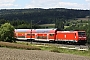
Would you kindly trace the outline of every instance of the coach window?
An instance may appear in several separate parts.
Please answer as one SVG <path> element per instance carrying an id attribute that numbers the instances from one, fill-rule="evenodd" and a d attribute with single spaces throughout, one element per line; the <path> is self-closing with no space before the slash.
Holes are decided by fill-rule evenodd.
<path id="1" fill-rule="evenodd" d="M 25 36 L 18 36 L 18 38 L 25 38 Z"/>
<path id="2" fill-rule="evenodd" d="M 30 36 L 30 34 L 26 34 L 29 36 Z"/>
<path id="3" fill-rule="evenodd" d="M 34 34 L 31 35 L 34 36 Z"/>
<path id="4" fill-rule="evenodd" d="M 50 36 L 54 36 L 54 34 L 50 34 Z"/>
<path id="5" fill-rule="evenodd" d="M 34 36 L 34 34 L 27 34 L 28 36 L 32 36 L 30 35 Z"/>

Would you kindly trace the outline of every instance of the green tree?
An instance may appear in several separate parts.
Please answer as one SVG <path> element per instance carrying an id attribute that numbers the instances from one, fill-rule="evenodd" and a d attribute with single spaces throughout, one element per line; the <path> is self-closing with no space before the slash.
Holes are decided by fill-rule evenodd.
<path id="1" fill-rule="evenodd" d="M 84 29 L 86 29 L 87 37 L 87 41 L 90 45 L 90 20 L 88 24 L 89 25 L 86 25 Z"/>
<path id="2" fill-rule="evenodd" d="M 17 28 L 20 29 L 18 28 L 25 29 L 30 28 L 30 24 L 20 24 L 22 25 L 18 25 Z"/>
<path id="3" fill-rule="evenodd" d="M 9 23 L 4 23 L 6 24 L 2 24 L 0 30 L 0 39 L 1 41 L 10 42 L 15 42 L 14 35 L 14 27 Z"/>
<path id="4" fill-rule="evenodd" d="M 59 30 L 63 30 L 64 28 L 64 23 L 61 19 L 60 21 L 57 20 L 55 24 L 55 28 L 57 28 Z"/>

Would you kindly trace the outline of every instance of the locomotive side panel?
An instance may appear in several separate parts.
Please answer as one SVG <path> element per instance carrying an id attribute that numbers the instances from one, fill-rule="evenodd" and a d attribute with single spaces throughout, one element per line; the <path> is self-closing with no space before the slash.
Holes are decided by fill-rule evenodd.
<path id="1" fill-rule="evenodd" d="M 65 33 L 66 37 L 65 39 L 71 41 L 75 40 L 76 36 L 75 38 L 75 33 Z"/>
<path id="2" fill-rule="evenodd" d="M 58 31 L 57 34 L 57 41 L 69 41 L 76 42 L 77 39 L 76 32 L 72 31 Z"/>
<path id="3" fill-rule="evenodd" d="M 63 33 L 57 33 L 57 38 L 55 38 L 59 41 L 60 40 L 65 40 L 65 34 Z"/>

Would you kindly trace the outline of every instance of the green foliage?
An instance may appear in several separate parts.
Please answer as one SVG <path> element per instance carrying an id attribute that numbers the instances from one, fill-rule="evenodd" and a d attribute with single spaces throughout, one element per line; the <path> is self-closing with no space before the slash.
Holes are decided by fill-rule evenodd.
<path id="1" fill-rule="evenodd" d="M 65 20 L 59 20 L 61 21 L 56 20 L 55 27 L 56 28 L 59 30 L 64 30 L 64 22 L 63 21 Z"/>
<path id="2" fill-rule="evenodd" d="M 87 36 L 87 41 L 90 45 L 90 20 L 88 24 L 89 25 L 86 25 L 84 29 L 86 30 Z"/>
<path id="3" fill-rule="evenodd" d="M 6 24 L 2 24 L 0 28 L 0 40 L 2 41 L 11 42 L 15 42 L 14 35 L 14 27 L 9 23 L 4 23 Z"/>
<path id="4" fill-rule="evenodd" d="M 29 25 L 27 24 L 20 24 L 22 25 L 18 25 L 17 28 L 20 29 L 20 28 L 25 29 L 30 28 L 30 23 Z"/>

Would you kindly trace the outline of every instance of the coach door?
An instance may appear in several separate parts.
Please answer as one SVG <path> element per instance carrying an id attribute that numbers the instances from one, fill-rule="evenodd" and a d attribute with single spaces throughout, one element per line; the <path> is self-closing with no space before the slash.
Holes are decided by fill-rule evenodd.
<path id="1" fill-rule="evenodd" d="M 55 34 L 49 34 L 49 40 L 55 40 Z"/>

